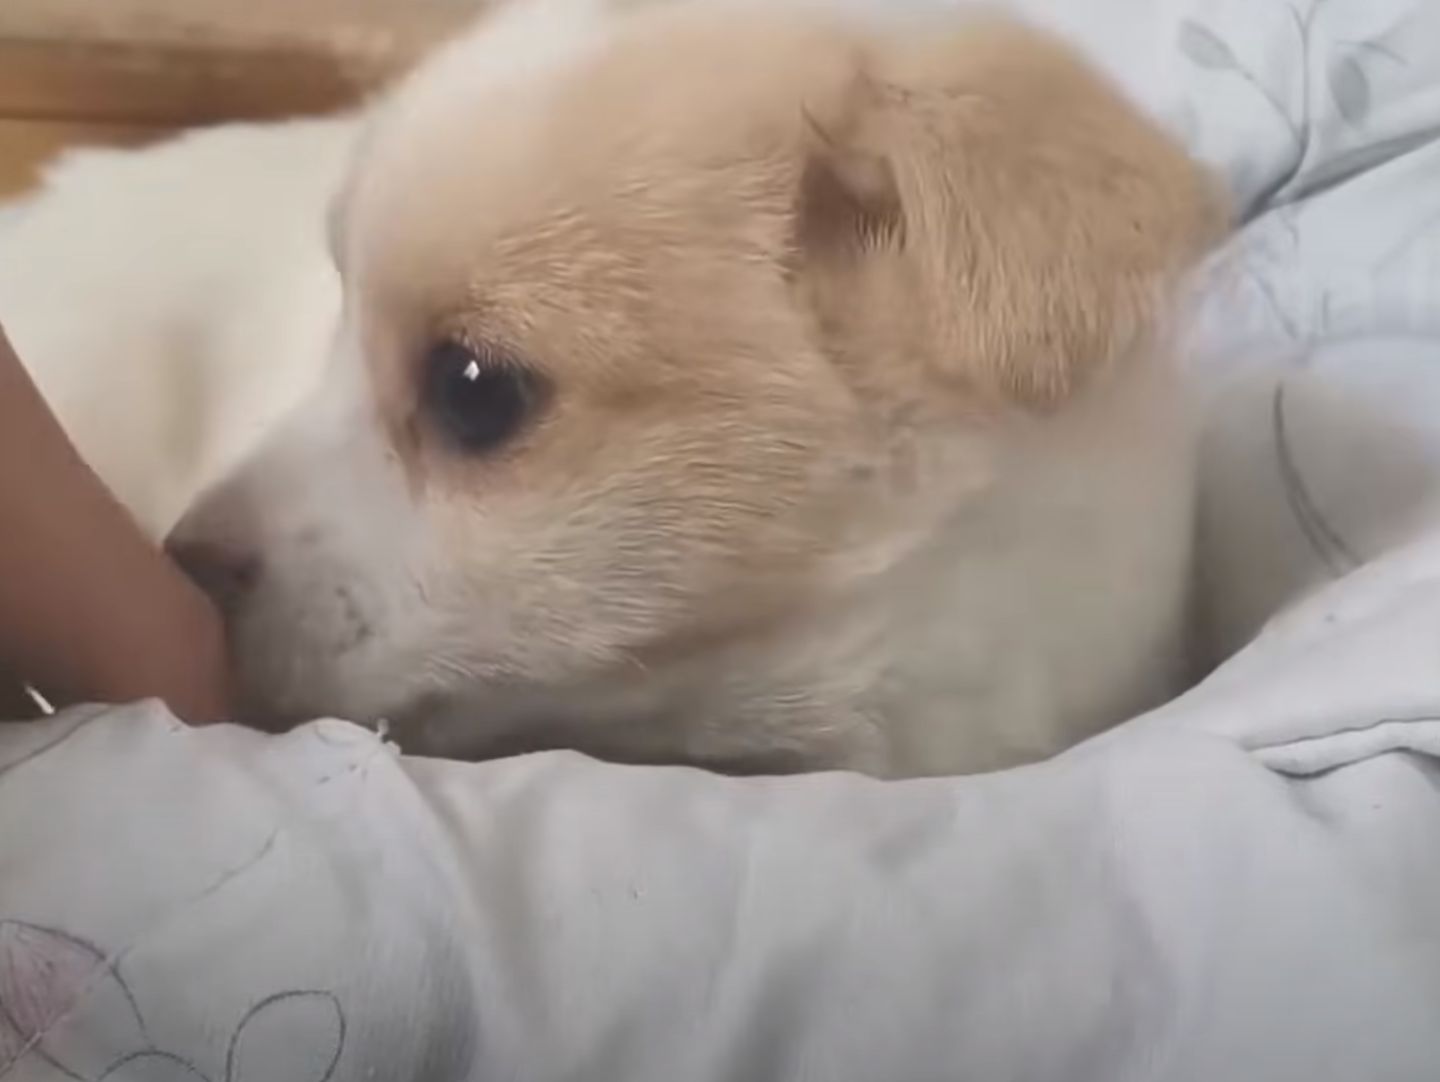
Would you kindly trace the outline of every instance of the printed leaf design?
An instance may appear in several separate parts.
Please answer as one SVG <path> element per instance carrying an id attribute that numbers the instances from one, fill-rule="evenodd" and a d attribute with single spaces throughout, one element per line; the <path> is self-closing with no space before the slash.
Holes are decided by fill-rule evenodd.
<path id="1" fill-rule="evenodd" d="M 1368 117 L 1372 99 L 1370 81 L 1363 68 L 1353 56 L 1346 56 L 1334 63 L 1329 72 L 1329 84 L 1337 109 L 1344 120 L 1352 126 L 1362 126 Z"/>
<path id="2" fill-rule="evenodd" d="M 1178 45 L 1182 53 L 1199 67 L 1210 70 L 1223 71 L 1239 70 L 1241 66 L 1238 59 L 1225 41 L 1208 28 L 1192 20 L 1182 20 L 1178 33 Z"/>
<path id="3" fill-rule="evenodd" d="M 16 1051 L 34 1041 L 35 1051 L 63 1071 L 84 1076 L 148 1045 L 144 1024 L 129 990 L 97 948 L 68 934 L 16 920 L 2 920 L 0 928 L 0 1032 L 9 1027 L 11 1039 L 0 1038 L 0 1056 L 13 1043 Z M 84 1047 L 68 1047 L 61 1035 L 79 1029 L 61 1024 L 72 1018 L 83 1022 Z"/>
<path id="4" fill-rule="evenodd" d="M 333 994 L 320 991 L 296 991 L 273 996 L 256 1005 L 241 1021 L 232 1038 L 226 1064 L 225 1082 L 329 1082 L 338 1063 L 344 1043 L 346 1024 L 339 1002 Z"/>
<path id="5" fill-rule="evenodd" d="M 98 1078 L 96 1082 L 211 1082 L 208 1078 L 187 1061 L 170 1053 L 158 1051 L 147 1051 L 125 1057 L 112 1065 Z"/>

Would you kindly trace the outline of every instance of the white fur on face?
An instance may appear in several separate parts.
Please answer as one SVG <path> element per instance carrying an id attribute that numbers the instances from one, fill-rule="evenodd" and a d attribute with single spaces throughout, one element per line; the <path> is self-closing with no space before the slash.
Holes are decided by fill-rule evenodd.
<path id="1" fill-rule="evenodd" d="M 177 537 L 216 543 L 258 564 L 256 586 L 234 610 L 231 629 L 243 683 L 258 721 L 288 724 L 324 713 L 372 720 L 406 697 L 419 678 L 431 618 L 422 592 L 427 539 L 393 454 L 380 438 L 364 367 L 342 345 L 310 395 L 253 460 L 202 500 L 177 529 Z"/>
<path id="2" fill-rule="evenodd" d="M 205 496 L 176 531 L 177 538 L 213 541 L 261 560 L 261 585 L 233 620 L 232 634 L 249 708 L 261 722 L 291 722 L 323 713 L 366 721 L 405 710 L 432 691 L 465 680 L 485 655 L 483 643 L 505 635 L 484 635 L 461 582 L 447 582 L 431 529 L 377 423 L 375 403 L 355 325 L 347 320 L 319 386 L 245 467 Z M 534 82 L 581 48 L 595 32 L 606 0 L 517 0 L 487 20 L 479 32 L 437 53 L 426 66 L 433 76 L 415 86 L 397 110 L 396 125 L 428 115 L 473 83 Z M 344 266 L 346 230 L 342 197 L 330 209 L 329 242 L 336 262 Z"/>

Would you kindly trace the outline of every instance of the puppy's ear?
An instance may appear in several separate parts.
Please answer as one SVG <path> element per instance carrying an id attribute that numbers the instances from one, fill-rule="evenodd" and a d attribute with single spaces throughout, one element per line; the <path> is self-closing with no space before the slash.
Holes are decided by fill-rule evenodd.
<path id="1" fill-rule="evenodd" d="M 861 331 L 864 304 L 906 311 L 910 326 L 888 328 L 906 338 L 934 378 L 1034 409 L 1056 405 L 1107 362 L 1142 346 L 1177 275 L 1197 261 L 1224 231 L 1225 212 L 1217 190 L 1197 165 L 1064 46 L 1033 30 L 999 21 L 973 24 L 948 35 L 901 38 L 860 46 L 849 95 L 806 120 L 810 135 L 798 214 L 797 247 L 823 327 Z"/>

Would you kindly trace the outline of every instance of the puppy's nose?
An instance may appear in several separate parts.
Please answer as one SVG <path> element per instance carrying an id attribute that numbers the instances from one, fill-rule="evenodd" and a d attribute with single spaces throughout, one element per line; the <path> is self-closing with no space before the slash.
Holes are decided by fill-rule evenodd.
<path id="1" fill-rule="evenodd" d="M 253 553 L 217 542 L 177 538 L 173 536 L 165 542 L 165 551 L 184 571 L 203 590 L 225 611 L 229 611 L 253 589 L 260 576 L 261 564 L 259 557 Z"/>

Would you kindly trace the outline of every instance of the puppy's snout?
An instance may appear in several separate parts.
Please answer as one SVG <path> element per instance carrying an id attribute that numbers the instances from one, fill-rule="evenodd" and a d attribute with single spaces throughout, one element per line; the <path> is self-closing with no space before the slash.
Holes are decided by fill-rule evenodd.
<path id="1" fill-rule="evenodd" d="M 166 541 L 165 548 L 170 557 L 225 611 L 231 611 L 255 586 L 262 571 L 259 555 L 239 547 L 212 541 L 187 539 L 173 535 Z"/>

